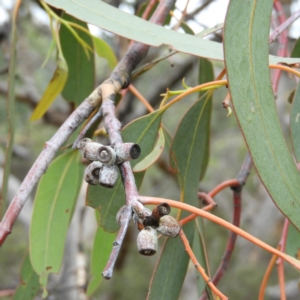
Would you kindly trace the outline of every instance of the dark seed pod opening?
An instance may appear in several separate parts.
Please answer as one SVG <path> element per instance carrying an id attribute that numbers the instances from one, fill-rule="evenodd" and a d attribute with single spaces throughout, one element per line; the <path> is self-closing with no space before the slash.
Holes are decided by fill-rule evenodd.
<path id="1" fill-rule="evenodd" d="M 85 174 L 85 181 L 90 184 L 93 185 L 97 185 L 99 182 L 99 176 L 100 170 L 102 167 L 102 163 L 100 162 L 95 161 L 91 163 L 90 163 L 86 169 Z"/>
<path id="2" fill-rule="evenodd" d="M 132 159 L 136 159 L 140 156 L 141 152 L 141 149 L 139 145 L 137 144 L 133 144 L 130 150 L 130 154 L 132 158 Z"/>
<path id="3" fill-rule="evenodd" d="M 162 216 L 167 215 L 171 212 L 171 208 L 169 204 L 167 203 L 160 203 L 162 204 L 158 205 L 157 209 L 159 214 Z"/>

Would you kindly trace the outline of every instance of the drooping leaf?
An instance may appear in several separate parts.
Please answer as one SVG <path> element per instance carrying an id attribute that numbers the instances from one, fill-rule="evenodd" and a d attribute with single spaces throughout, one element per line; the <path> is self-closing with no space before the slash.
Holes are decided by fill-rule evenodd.
<path id="1" fill-rule="evenodd" d="M 295 156 L 297 162 L 300 162 L 300 85 L 298 84 L 297 88 L 294 95 L 293 100 L 291 113 L 290 120 L 292 143 Z"/>
<path id="2" fill-rule="evenodd" d="M 193 104 L 181 121 L 174 137 L 170 152 L 170 159 L 171 167 L 178 172 L 178 178 L 181 189 L 181 201 L 194 205 L 197 205 L 197 197 L 198 185 L 204 163 L 206 148 L 208 146 L 207 133 L 210 125 L 211 99 L 207 96 L 206 99 L 200 100 Z M 162 299 L 166 300 L 170 299 L 178 299 L 188 265 L 189 259 L 181 240 L 178 237 L 174 239 L 169 238 L 164 246 L 154 278 L 150 288 L 150 299 Z M 192 244 L 194 233 L 194 223 L 191 222 L 182 227 L 191 245 Z M 188 213 L 182 212 L 182 217 L 185 217 Z"/>
<path id="3" fill-rule="evenodd" d="M 125 37 L 129 39 L 153 46 L 170 45 L 172 49 L 183 52 L 202 57 L 219 60 L 223 60 L 223 53 L 222 44 L 213 41 L 205 40 L 186 34 L 179 33 L 148 22 L 140 18 L 121 11 L 109 5 L 102 1 L 92 0 L 88 1 L 84 0 L 47 0 L 46 2 L 53 6 L 60 8 L 66 11 L 77 18 L 89 23 L 93 24 L 103 29 Z M 292 63 L 298 62 L 298 60 L 284 57 L 276 57 L 270 55 L 270 63 L 275 64 L 279 62 Z"/>
<path id="4" fill-rule="evenodd" d="M 212 107 L 211 102 L 212 104 L 212 92 L 208 92 L 207 94 L 208 100 L 210 104 L 207 108 L 208 111 L 210 111 L 208 114 L 207 124 L 204 129 L 205 130 L 204 134 L 205 144 L 206 144 L 205 149 L 204 156 L 202 160 L 201 170 L 200 175 L 200 180 L 204 177 L 207 167 L 209 159 L 209 151 L 210 131 L 211 113 Z M 213 67 L 210 61 L 206 60 L 207 59 L 200 58 L 199 61 L 199 84 L 202 84 L 206 82 L 210 82 L 214 80 L 214 74 Z M 203 91 L 198 93 L 200 98 L 205 96 L 206 92 Z"/>
<path id="5" fill-rule="evenodd" d="M 37 273 L 33 270 L 30 260 L 29 255 L 26 255 L 21 268 L 20 277 L 20 283 L 12 299 L 15 300 L 23 300 L 34 299 L 34 298 L 38 293 L 40 288 L 39 277 Z"/>
<path id="6" fill-rule="evenodd" d="M 60 34 L 61 47 L 69 69 L 69 76 L 62 92 L 63 97 L 68 101 L 75 103 L 77 107 L 91 92 L 94 88 L 95 74 L 95 69 L 94 54 L 89 52 L 89 57 L 87 57 L 86 52 L 82 45 L 78 41 L 66 26 L 61 25 Z M 92 38 L 86 33 L 76 28 L 73 28 L 82 40 L 93 49 L 94 48 Z M 63 15 L 64 20 L 75 23 L 88 30 L 87 24 L 67 14 Z"/>
<path id="7" fill-rule="evenodd" d="M 285 252 L 289 255 L 299 260 L 300 256 L 300 234 L 298 230 L 291 224 L 289 226 L 286 244 L 286 250 Z"/>
<path id="8" fill-rule="evenodd" d="M 104 268 L 109 258 L 111 251 L 113 243 L 116 237 L 116 234 L 105 232 L 102 227 L 98 227 L 97 231 L 95 235 L 94 242 L 92 250 L 91 263 L 91 279 L 88 286 L 87 291 L 87 296 L 90 297 L 96 290 L 99 286 L 103 279 L 102 274 Z"/>
<path id="9" fill-rule="evenodd" d="M 99 225 L 103 227 L 106 232 L 116 232 L 119 228 L 116 221 L 116 215 L 118 211 L 125 203 L 125 194 L 123 185 L 120 178 L 119 178 L 114 188 L 110 189 L 100 186 L 89 186 L 87 194 L 87 205 L 92 207 L 100 211 L 100 219 Z M 139 158 L 131 162 L 132 168 L 140 161 L 146 157 L 152 150 L 154 146 L 159 128 L 163 111 L 157 111 L 138 119 L 127 125 L 122 132 L 123 141 L 137 143 L 141 148 L 141 154 Z M 144 172 L 141 172 L 135 175 L 137 188 L 139 188 L 142 182 Z"/>
<path id="10" fill-rule="evenodd" d="M 271 197 L 280 210 L 284 213 L 295 226 L 300 230 L 300 202 L 299 198 L 300 190 L 300 176 L 289 152 L 283 136 L 275 106 L 268 65 L 268 41 L 271 13 L 273 0 L 259 0 L 251 2 L 246 5 L 238 0 L 232 0 L 229 4 L 225 26 L 225 36 L 224 44 L 227 75 L 234 110 L 259 176 Z"/>
<path id="11" fill-rule="evenodd" d="M 133 171 L 135 172 L 139 172 L 144 171 L 147 169 L 156 162 L 161 155 L 164 149 L 165 141 L 163 128 L 160 128 L 158 132 L 158 135 L 156 143 L 152 151 L 141 161 L 134 166 Z"/>
<path id="12" fill-rule="evenodd" d="M 80 161 L 80 154 L 76 151 L 72 151 L 64 154 L 55 159 L 48 168 L 46 174 L 42 177 L 37 190 L 34 205 L 30 233 L 30 257 L 33 268 L 39 274 L 41 283 L 45 289 L 47 282 L 47 277 L 49 273 L 58 273 L 60 269 L 64 252 L 65 239 L 75 204 L 81 184 L 83 173 L 83 167 Z"/>
<path id="13" fill-rule="evenodd" d="M 167 238 L 167 240 L 164 244 L 162 250 L 162 255 L 160 255 L 157 268 L 151 285 L 149 289 L 150 296 L 146 299 L 153 300 L 169 300 L 178 299 L 179 294 L 184 280 L 189 260 L 188 256 L 183 245 L 182 241 L 179 236 L 175 238 Z M 186 234 L 188 239 L 192 240 L 193 229 L 194 225 L 193 223 L 188 223 L 182 228 Z"/>
<path id="14" fill-rule="evenodd" d="M 60 56 L 57 61 L 57 67 L 52 78 L 43 95 L 40 101 L 35 109 L 32 114 L 30 118 L 31 121 L 37 120 L 41 118 L 45 113 L 59 94 L 61 93 L 66 83 L 68 76 L 68 66 L 66 61 L 64 57 Z"/>
<path id="15" fill-rule="evenodd" d="M 294 58 L 300 57 L 300 39 L 298 39 L 295 44 L 291 53 L 291 57 Z"/>
<path id="16" fill-rule="evenodd" d="M 97 55 L 106 59 L 109 67 L 112 71 L 117 64 L 118 61 L 113 51 L 109 45 L 103 40 L 97 37 L 93 37 L 94 45 Z"/>

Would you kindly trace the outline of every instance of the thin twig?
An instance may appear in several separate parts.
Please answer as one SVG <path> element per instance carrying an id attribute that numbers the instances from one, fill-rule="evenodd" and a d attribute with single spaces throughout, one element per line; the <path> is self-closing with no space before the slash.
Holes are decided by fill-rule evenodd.
<path id="1" fill-rule="evenodd" d="M 149 103 L 145 97 L 131 84 L 128 88 L 133 95 L 139 100 L 140 100 L 140 102 L 144 104 L 144 105 L 147 109 L 149 112 L 153 112 L 154 110 L 154 109 Z"/>
<path id="2" fill-rule="evenodd" d="M 270 34 L 269 39 L 269 43 L 273 43 L 281 33 L 282 33 L 296 20 L 300 17 L 300 10 L 297 10 L 287 19 L 283 22 L 282 22 L 280 26 L 278 27 Z M 281 5 L 279 1 L 278 1 L 274 3 L 274 7 L 276 3 L 276 7 L 278 4 L 278 2 L 280 6 Z"/>
<path id="3" fill-rule="evenodd" d="M 284 262 L 282 258 L 278 258 L 276 264 L 277 262 L 277 267 L 279 283 L 280 290 L 281 300 L 286 300 L 285 285 L 284 266 Z M 287 237 L 289 225 L 290 222 L 289 222 L 288 218 L 285 218 L 281 238 L 278 247 L 280 251 L 285 252 Z"/>
<path id="4" fill-rule="evenodd" d="M 182 229 L 181 230 L 179 234 L 183 242 L 186 251 L 190 257 L 195 267 L 201 275 L 206 283 L 211 289 L 214 294 L 220 297 L 220 299 L 225 300 L 229 299 L 229 298 L 219 291 L 214 284 L 210 279 L 203 268 L 202 268 L 192 250 L 189 244 L 189 242 Z"/>
<path id="5" fill-rule="evenodd" d="M 267 284 L 268 281 L 271 273 L 278 257 L 277 255 L 273 254 L 266 271 L 263 279 L 261 285 L 259 293 L 258 300 L 264 300 L 264 295 Z M 279 246 L 277 248 L 279 251 Z"/>
<path id="6" fill-rule="evenodd" d="M 102 271 L 102 275 L 105 279 L 109 279 L 112 277 L 113 273 L 114 266 L 120 250 L 122 244 L 126 233 L 128 228 L 129 222 L 132 216 L 132 210 L 130 206 L 125 206 L 119 220 L 120 229 L 117 236 L 115 241 L 113 243 L 113 248 L 108 262 L 103 272 Z"/>

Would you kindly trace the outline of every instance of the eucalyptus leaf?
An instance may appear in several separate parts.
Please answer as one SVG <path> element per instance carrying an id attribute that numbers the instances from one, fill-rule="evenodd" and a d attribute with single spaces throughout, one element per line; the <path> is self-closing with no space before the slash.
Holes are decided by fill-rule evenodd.
<path id="1" fill-rule="evenodd" d="M 203 172 L 202 166 L 205 165 L 203 161 L 206 157 L 208 143 L 207 134 L 210 124 L 211 102 L 210 96 L 205 99 L 196 101 L 184 116 L 181 121 L 173 140 L 170 151 L 170 163 L 172 168 L 177 171 L 179 183 L 181 188 L 181 201 L 193 205 L 197 205 L 197 196 L 199 180 Z M 179 295 L 185 276 L 189 260 L 189 257 L 181 240 L 178 237 L 174 239 L 169 238 L 164 246 L 153 280 L 149 289 L 150 299 L 178 299 Z M 194 221 L 185 225 L 183 229 L 191 245 L 192 245 L 194 233 Z M 188 215 L 186 212 L 182 212 L 180 216 L 184 217 Z"/>
<path id="2" fill-rule="evenodd" d="M 197 56 L 218 60 L 224 60 L 222 44 L 208 40 L 204 40 L 194 36 L 173 31 L 151 23 L 144 20 L 136 16 L 131 15 L 109 5 L 102 1 L 94 0 L 46 0 L 47 3 L 55 7 L 60 8 L 79 19 L 97 26 L 103 29 L 135 41 L 152 46 L 158 47 L 162 45 L 167 45 L 177 51 L 191 54 Z M 299 59 L 295 59 L 283 57 L 270 56 L 270 64 L 277 64 L 278 62 L 293 63 L 299 62 Z"/>
<path id="3" fill-rule="evenodd" d="M 259 0 L 251 2 L 246 5 L 238 0 L 232 0 L 229 5 L 225 25 L 224 42 L 227 76 L 233 107 L 256 169 L 260 178 L 274 202 L 283 213 L 300 230 L 300 176 L 289 152 L 280 126 L 273 94 L 268 65 L 268 54 L 269 48 L 268 41 L 271 15 L 273 0 Z"/>
<path id="4" fill-rule="evenodd" d="M 59 32 L 61 46 L 69 68 L 69 76 L 62 92 L 63 97 L 68 101 L 75 103 L 77 107 L 91 92 L 94 88 L 95 74 L 95 69 L 94 54 L 90 52 L 88 58 L 86 54 L 86 51 L 67 27 L 61 24 L 60 34 Z M 81 39 L 91 48 L 94 48 L 93 42 L 90 36 L 86 33 L 76 28 L 73 28 Z M 75 23 L 88 30 L 87 24 L 67 14 L 63 15 L 64 20 Z"/>
<path id="5" fill-rule="evenodd" d="M 116 234 L 105 232 L 102 227 L 98 227 L 97 231 L 94 238 L 94 242 L 92 250 L 91 263 L 91 279 L 88 286 L 87 291 L 87 296 L 90 297 L 94 293 L 101 283 L 103 279 L 102 273 L 109 258 L 112 248 L 113 243 L 116 237 Z"/>
<path id="6" fill-rule="evenodd" d="M 34 299 L 34 298 L 38 293 L 40 289 L 39 278 L 38 274 L 36 273 L 32 267 L 30 260 L 29 255 L 26 255 L 21 268 L 20 277 L 20 283 L 13 296 L 12 300 L 23 300 Z"/>
<path id="7" fill-rule="evenodd" d="M 34 205 L 31 225 L 30 230 L 30 257 L 33 268 L 40 277 L 40 281 L 45 289 L 47 282 L 48 273 L 58 273 L 62 263 L 65 241 L 69 224 L 70 223 L 74 207 L 80 189 L 83 173 L 83 167 L 81 163 L 81 158 L 79 152 L 75 151 L 71 151 L 56 158 L 49 167 L 46 174 L 41 179 L 37 189 Z"/>

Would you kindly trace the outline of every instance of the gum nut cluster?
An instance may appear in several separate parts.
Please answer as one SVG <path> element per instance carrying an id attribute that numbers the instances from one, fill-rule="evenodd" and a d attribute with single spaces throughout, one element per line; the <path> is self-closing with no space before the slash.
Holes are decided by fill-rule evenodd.
<path id="1" fill-rule="evenodd" d="M 177 220 L 171 216 L 167 215 L 171 212 L 170 206 L 166 203 L 163 203 L 158 206 L 154 208 L 151 215 L 145 217 L 143 224 L 143 229 L 139 233 L 137 237 L 137 245 L 139 253 L 143 255 L 150 256 L 155 254 L 157 250 L 157 246 L 158 242 L 157 232 L 170 237 L 177 237 L 181 229 L 181 226 Z"/>
<path id="2" fill-rule="evenodd" d="M 83 157 L 92 162 L 88 166 L 85 172 L 85 178 L 86 182 L 92 185 L 100 184 L 101 185 L 109 188 L 113 188 L 118 178 L 118 169 L 117 165 L 129 160 L 136 159 L 140 156 L 141 151 L 140 147 L 136 144 L 132 143 L 125 143 L 118 145 L 114 147 L 106 146 L 96 142 L 88 138 L 84 138 L 79 141 L 77 147 Z"/>

